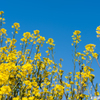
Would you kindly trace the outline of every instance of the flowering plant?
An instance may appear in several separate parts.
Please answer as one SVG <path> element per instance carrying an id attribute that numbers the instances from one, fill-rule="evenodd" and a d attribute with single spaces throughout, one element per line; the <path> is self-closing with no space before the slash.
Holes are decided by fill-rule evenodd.
<path id="1" fill-rule="evenodd" d="M 15 45 L 17 41 L 15 38 L 16 35 L 20 29 L 20 24 L 18 23 L 14 23 L 11 28 L 14 28 L 13 38 L 7 38 L 6 28 L 2 28 L 2 24 L 5 24 L 5 18 L 3 18 L 4 11 L 0 11 L 0 100 L 62 100 L 64 96 L 65 100 L 86 100 L 90 99 L 93 94 L 98 97 L 99 95 L 98 88 L 98 84 L 94 85 L 94 81 L 95 75 L 91 73 L 95 70 L 94 69 L 90 67 L 93 60 L 94 59 L 96 59 L 98 63 L 98 54 L 94 52 L 94 49 L 96 45 L 92 44 L 87 44 L 85 47 L 84 53 L 77 52 L 78 43 L 81 41 L 81 34 L 80 36 L 81 31 L 77 30 L 74 31 L 72 37 L 73 41 L 72 46 L 75 48 L 74 53 L 74 57 L 73 61 L 74 67 L 74 72 L 70 72 L 66 74 L 68 75 L 64 77 L 67 79 L 63 80 L 62 77 L 64 72 L 62 69 L 62 63 L 63 59 L 61 57 L 60 61 L 61 62 L 57 64 L 54 60 L 54 48 L 55 46 L 54 41 L 51 37 L 46 41 L 45 37 L 41 36 L 39 30 L 34 30 L 32 34 L 28 32 L 23 33 L 23 38 L 21 38 L 21 50 L 17 50 Z M 46 57 L 43 57 L 43 56 L 40 50 L 43 46 L 45 42 L 49 45 L 47 50 L 46 51 Z M 100 37 L 99 35 L 100 31 L 100 26 L 98 27 L 97 28 L 97 37 Z M 75 71 L 76 67 L 79 67 L 79 71 Z M 90 86 L 91 84 L 92 88 L 90 90 Z M 29 45 L 31 45 L 31 48 L 29 48 Z M 33 49 L 35 53 L 33 53 L 32 55 Z M 78 63 L 78 66 L 76 66 L 76 63 Z M 94 91 L 93 93 L 90 91 Z M 5 45 L 4 43 L 5 40 Z"/>

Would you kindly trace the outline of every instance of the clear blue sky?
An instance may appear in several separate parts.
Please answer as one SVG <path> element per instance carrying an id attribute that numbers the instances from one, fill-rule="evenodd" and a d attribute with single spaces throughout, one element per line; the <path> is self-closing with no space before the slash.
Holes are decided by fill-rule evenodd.
<path id="1" fill-rule="evenodd" d="M 53 38 L 56 44 L 55 49 L 56 54 L 55 55 L 55 60 L 58 64 L 60 58 L 62 58 L 64 59 L 62 68 L 65 72 L 64 71 L 64 75 L 70 71 L 73 71 L 72 55 L 72 51 L 73 47 L 71 45 L 72 41 L 71 37 L 75 29 L 76 30 L 80 30 L 82 38 L 81 39 L 82 41 L 80 42 L 78 51 L 82 52 L 85 48 L 84 46 L 87 44 L 91 43 L 96 44 L 96 48 L 95 50 L 98 54 L 100 51 L 100 42 L 98 38 L 96 38 L 96 27 L 100 25 L 100 0 L 3 0 L 1 1 L 0 2 L 0 10 L 2 10 L 5 12 L 4 16 L 6 20 L 6 24 L 4 26 L 7 30 L 8 36 L 10 36 L 11 37 L 13 29 L 11 29 L 11 25 L 15 22 L 19 22 L 21 27 L 18 35 L 16 35 L 17 40 L 21 40 L 19 39 L 21 38 L 23 33 L 27 31 L 32 32 L 37 29 L 40 30 L 40 34 L 43 36 L 45 36 L 46 40 L 49 38 Z M 98 82 L 100 83 L 100 69 L 95 60 L 94 61 L 91 67 L 95 69 L 94 73 L 96 77 L 95 79 L 95 83 Z"/>

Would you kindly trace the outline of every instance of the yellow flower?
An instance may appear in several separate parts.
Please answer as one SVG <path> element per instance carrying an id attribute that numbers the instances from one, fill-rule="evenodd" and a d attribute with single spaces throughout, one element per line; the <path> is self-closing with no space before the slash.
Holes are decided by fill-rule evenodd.
<path id="1" fill-rule="evenodd" d="M 100 36 L 100 35 L 97 35 L 98 39 Z"/>
<path id="2" fill-rule="evenodd" d="M 48 53 L 48 49 L 47 51 L 44 52 Z"/>
<path id="3" fill-rule="evenodd" d="M 9 53 L 8 58 L 6 59 L 11 60 L 16 60 L 17 58 L 15 53 Z"/>
<path id="4" fill-rule="evenodd" d="M 32 65 L 29 63 L 27 63 L 23 65 L 22 68 L 23 73 L 24 71 L 28 71 L 29 74 L 31 74 L 33 66 L 32 68 Z"/>
<path id="5" fill-rule="evenodd" d="M 90 51 L 91 53 L 94 52 L 94 49 L 96 45 L 92 44 L 87 44 L 85 47 L 86 51 Z"/>
<path id="6" fill-rule="evenodd" d="M 100 30 L 100 26 L 99 25 L 96 29 L 96 30 Z"/>
<path id="7" fill-rule="evenodd" d="M 100 26 L 98 26 L 96 30 L 97 30 L 96 33 L 98 34 L 97 37 L 100 37 Z"/>
<path id="8" fill-rule="evenodd" d="M 9 38 L 7 38 L 7 42 L 10 42 L 12 40 Z"/>
<path id="9" fill-rule="evenodd" d="M 9 94 L 11 92 L 11 88 L 8 86 L 2 86 L 1 89 L 2 94 Z"/>
<path id="10" fill-rule="evenodd" d="M 39 34 L 40 31 L 38 30 L 34 30 L 34 34 L 37 35 L 35 34 Z"/>
<path id="11" fill-rule="evenodd" d="M 66 86 L 70 88 L 72 86 L 70 84 L 66 83 L 65 84 Z"/>
<path id="12" fill-rule="evenodd" d="M 77 30 L 76 30 L 72 33 L 75 35 L 77 35 L 81 33 L 81 31 Z"/>
<path id="13" fill-rule="evenodd" d="M 26 97 L 22 97 L 22 100 L 28 100 L 28 98 Z"/>
<path id="14" fill-rule="evenodd" d="M 73 43 L 70 44 L 73 46 Z"/>
<path id="15" fill-rule="evenodd" d="M 97 90 L 95 93 L 95 96 L 99 96 L 99 92 Z"/>
<path id="16" fill-rule="evenodd" d="M 12 28 L 16 27 L 14 28 L 17 29 L 17 31 L 20 26 L 20 24 L 16 22 L 16 24 L 15 22 L 12 26 Z"/>
<path id="17" fill-rule="evenodd" d="M 96 53 L 92 53 L 92 55 L 96 60 L 98 56 L 98 54 Z"/>
<path id="18" fill-rule="evenodd" d="M 2 18 L 3 22 L 5 19 L 6 18 Z"/>
<path id="19" fill-rule="evenodd" d="M 34 100 L 36 98 L 33 96 L 28 98 L 30 100 Z"/>
<path id="20" fill-rule="evenodd" d="M 96 31 L 97 34 L 100 34 L 100 31 Z"/>
<path id="21" fill-rule="evenodd" d="M 1 31 L 4 35 L 5 34 L 7 30 L 3 28 L 2 27 Z"/>
<path id="22" fill-rule="evenodd" d="M 15 31 L 16 34 L 18 34 L 18 31 Z"/>
<path id="23" fill-rule="evenodd" d="M 13 100 L 20 100 L 19 97 L 19 96 L 15 97 L 14 96 Z"/>
<path id="24" fill-rule="evenodd" d="M 31 36 L 30 32 L 27 32 L 23 34 L 23 35 L 25 39 L 29 39 Z"/>
<path id="25" fill-rule="evenodd" d="M 50 44 L 50 45 L 54 46 L 56 45 L 52 43 L 55 41 L 51 38 L 50 37 L 46 43 Z"/>
<path id="26" fill-rule="evenodd" d="M 70 84 L 74 84 L 74 82 L 72 81 L 70 81 Z"/>
<path id="27" fill-rule="evenodd" d="M 0 11 L 0 15 L 2 15 L 4 12 L 5 11 Z"/>
<path id="28" fill-rule="evenodd" d="M 66 80 L 68 77 L 69 76 L 65 76 Z"/>
<path id="29" fill-rule="evenodd" d="M 82 56 L 81 58 L 82 60 L 86 60 L 86 58 Z"/>
<path id="30" fill-rule="evenodd" d="M 14 28 L 13 24 L 12 27 L 13 28 Z"/>
<path id="31" fill-rule="evenodd" d="M 69 89 L 66 89 L 66 91 L 69 91 Z"/>
<path id="32" fill-rule="evenodd" d="M 84 98 L 84 94 L 81 94 L 80 97 L 83 98 Z"/>

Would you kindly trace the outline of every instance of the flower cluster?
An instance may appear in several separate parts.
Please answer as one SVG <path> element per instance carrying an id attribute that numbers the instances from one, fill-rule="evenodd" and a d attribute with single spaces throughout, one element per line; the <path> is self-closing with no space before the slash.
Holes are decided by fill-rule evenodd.
<path id="1" fill-rule="evenodd" d="M 55 47 L 54 41 L 51 37 L 46 41 L 45 37 L 41 36 L 39 30 L 34 30 L 33 33 L 29 32 L 24 32 L 23 34 L 23 38 L 21 38 L 21 44 L 20 42 L 21 50 L 18 51 L 16 48 L 16 44 L 17 40 L 16 41 L 15 36 L 18 32 L 20 27 L 20 23 L 15 23 L 11 26 L 16 30 L 14 30 L 13 39 L 5 37 L 7 36 L 6 29 L 2 28 L 2 25 L 4 20 L 1 16 L 5 13 L 2 11 L 0 11 L 0 62 L 0 100 L 62 100 L 64 96 L 66 100 L 89 100 L 91 97 L 91 95 L 99 96 L 98 85 L 94 85 L 94 80 L 95 76 L 93 73 L 94 69 L 90 67 L 93 60 L 94 59 L 98 60 L 98 54 L 94 52 L 94 49 L 96 45 L 92 44 L 87 44 L 85 47 L 84 53 L 78 52 L 77 51 L 78 47 L 77 49 L 78 44 L 81 40 L 80 37 L 81 39 L 80 31 L 76 29 L 73 33 L 72 37 L 73 41 L 72 45 L 75 47 L 74 58 L 73 62 L 74 64 L 74 72 L 72 72 L 66 73 L 65 79 L 63 81 L 63 75 L 64 71 L 62 69 L 62 63 L 63 59 L 61 57 L 59 63 L 56 63 L 54 59 L 54 45 Z M 41 52 L 42 46 L 43 48 L 44 43 L 47 43 L 48 47 L 45 54 Z M 91 85 L 94 89 L 89 89 Z M 76 66 L 78 70 L 76 72 Z M 5 40 L 5 44 L 4 46 L 4 42 Z M 91 91 L 93 90 L 93 94 Z"/>
<path id="2" fill-rule="evenodd" d="M 81 41 L 80 37 L 81 39 L 81 35 L 78 35 L 82 32 L 78 30 L 75 30 L 73 33 L 72 37 L 73 41 L 72 45 L 75 44 L 77 45 L 79 42 L 80 41 Z"/>

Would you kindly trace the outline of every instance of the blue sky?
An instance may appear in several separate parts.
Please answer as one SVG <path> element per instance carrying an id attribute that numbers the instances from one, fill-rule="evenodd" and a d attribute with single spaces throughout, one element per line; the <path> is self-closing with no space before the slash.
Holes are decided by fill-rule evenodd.
<path id="1" fill-rule="evenodd" d="M 16 35 L 16 39 L 18 40 L 22 37 L 23 33 L 28 31 L 31 32 L 32 32 L 37 29 L 40 30 L 40 35 L 45 36 L 46 40 L 49 38 L 53 38 L 55 42 L 56 46 L 55 47 L 55 60 L 58 64 L 60 58 L 63 58 L 64 60 L 62 64 L 63 65 L 62 69 L 65 71 L 64 74 L 65 76 L 69 71 L 73 71 L 72 54 L 73 47 L 71 45 L 72 41 L 71 37 L 75 29 L 76 30 L 80 30 L 81 32 L 81 39 L 82 41 L 80 42 L 78 51 L 82 52 L 85 48 L 84 46 L 87 44 L 91 43 L 96 44 L 96 46 L 95 50 L 98 54 L 100 51 L 100 42 L 98 38 L 96 38 L 96 27 L 100 25 L 100 0 L 4 0 L 0 1 L 0 10 L 3 10 L 5 14 L 4 15 L 4 16 L 6 20 L 6 24 L 3 26 L 7 29 L 7 33 L 10 38 L 12 36 L 11 32 L 13 32 L 13 29 L 11 29 L 11 25 L 15 22 L 21 23 L 20 24 L 20 30 L 18 35 Z M 94 59 L 92 66 L 95 70 L 94 73 L 96 77 L 95 79 L 95 83 L 98 82 L 100 83 L 99 77 L 100 75 L 100 69 L 95 60 Z"/>

